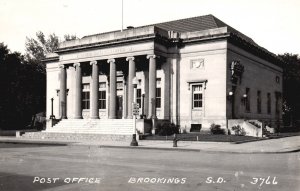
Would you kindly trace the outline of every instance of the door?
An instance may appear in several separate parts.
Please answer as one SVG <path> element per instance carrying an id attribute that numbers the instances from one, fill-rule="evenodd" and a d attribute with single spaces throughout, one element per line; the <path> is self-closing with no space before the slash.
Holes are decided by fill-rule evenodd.
<path id="1" fill-rule="evenodd" d="M 122 119 L 123 107 L 123 98 L 120 94 L 118 97 L 117 95 L 117 119 Z"/>

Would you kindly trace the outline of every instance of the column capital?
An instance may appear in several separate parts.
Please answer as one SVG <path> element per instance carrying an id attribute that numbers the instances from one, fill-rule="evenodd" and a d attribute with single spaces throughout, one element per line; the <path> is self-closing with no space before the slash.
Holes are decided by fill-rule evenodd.
<path id="1" fill-rule="evenodd" d="M 66 65 L 62 64 L 58 66 L 60 67 L 59 68 L 65 69 L 66 67 Z"/>
<path id="2" fill-rule="evenodd" d="M 113 59 L 109 59 L 108 58 L 107 63 L 115 63 L 115 59 L 111 58 Z"/>
<path id="3" fill-rule="evenodd" d="M 97 66 L 98 62 L 94 60 L 95 61 L 91 61 L 90 64 L 91 65 L 96 64 Z"/>
<path id="4" fill-rule="evenodd" d="M 135 58 L 133 56 L 132 57 L 128 57 L 127 56 L 126 61 L 132 60 L 133 62 Z"/>
<path id="5" fill-rule="evenodd" d="M 80 63 L 78 62 L 79 63 L 74 63 L 73 66 L 76 67 L 80 67 Z"/>
<path id="6" fill-rule="evenodd" d="M 159 56 L 152 54 L 154 55 L 147 55 L 146 59 L 147 57 L 147 59 L 154 58 L 152 59 L 159 58 Z"/>

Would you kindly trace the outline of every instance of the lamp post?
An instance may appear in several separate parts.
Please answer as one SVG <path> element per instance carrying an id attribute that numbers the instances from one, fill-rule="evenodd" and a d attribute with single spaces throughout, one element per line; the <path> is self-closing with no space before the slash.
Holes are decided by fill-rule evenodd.
<path id="1" fill-rule="evenodd" d="M 132 106 L 133 104 L 132 110 L 133 114 L 134 126 L 134 133 L 132 137 L 132 142 L 131 140 L 130 146 L 138 146 L 138 143 L 136 139 L 136 116 L 139 115 L 138 108 L 139 110 L 139 108 L 136 102 L 136 96 L 137 88 L 138 80 L 135 76 L 132 81 L 132 83 L 134 87 L 133 97 L 133 101 Z"/>
<path id="2" fill-rule="evenodd" d="M 54 98 L 51 98 L 51 112 L 50 119 L 55 119 L 55 115 L 53 113 L 53 104 Z"/>
<path id="3" fill-rule="evenodd" d="M 143 89 L 142 92 L 143 90 L 142 95 L 142 96 L 141 100 L 142 98 L 141 102 L 142 106 L 141 107 L 142 114 L 141 115 L 141 119 L 142 119 L 146 118 L 144 114 L 144 106 L 145 102 L 144 104 L 145 98 L 145 93 Z"/>

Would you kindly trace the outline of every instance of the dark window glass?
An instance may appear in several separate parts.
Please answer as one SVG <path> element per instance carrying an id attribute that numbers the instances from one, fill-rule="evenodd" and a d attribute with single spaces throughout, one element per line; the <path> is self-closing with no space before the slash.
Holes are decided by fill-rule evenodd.
<path id="1" fill-rule="evenodd" d="M 203 103 L 202 94 L 203 96 L 202 91 L 202 85 L 195 85 L 197 86 L 193 86 L 193 108 L 202 108 L 202 101 Z"/>
<path id="2" fill-rule="evenodd" d="M 98 108 L 101 109 L 106 109 L 106 91 L 99 91 L 99 95 Z"/>
<path id="3" fill-rule="evenodd" d="M 267 113 L 270 114 L 271 114 L 271 94 L 269 93 L 267 93 Z"/>
<path id="4" fill-rule="evenodd" d="M 90 109 L 90 92 L 86 91 L 85 91 L 83 92 L 82 93 L 82 108 L 85 109 Z"/>
<path id="5" fill-rule="evenodd" d="M 156 88 L 156 108 L 161 108 L 161 88 Z"/>
<path id="6" fill-rule="evenodd" d="M 261 113 L 261 91 L 257 91 L 257 113 Z"/>
<path id="7" fill-rule="evenodd" d="M 137 95 L 136 100 L 137 98 L 137 103 L 139 104 L 139 108 L 141 108 L 141 89 L 137 89 Z"/>

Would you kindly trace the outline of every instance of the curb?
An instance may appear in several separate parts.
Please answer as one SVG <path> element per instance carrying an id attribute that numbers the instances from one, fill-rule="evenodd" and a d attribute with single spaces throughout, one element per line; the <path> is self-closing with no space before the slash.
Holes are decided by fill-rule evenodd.
<path id="1" fill-rule="evenodd" d="M 216 150 L 212 151 L 199 149 L 193 149 L 177 148 L 179 147 L 173 148 L 175 147 L 165 148 L 154 147 L 140 146 L 135 147 L 133 146 L 122 146 L 104 145 L 100 145 L 99 148 L 107 148 L 126 149 L 136 149 L 153 150 L 157 150 L 172 151 L 191 152 L 195 152 L 214 153 L 221 153 L 240 154 L 279 154 L 290 153 L 299 152 L 300 150 L 300 148 L 290 150 L 286 151 L 266 151 L 262 152 L 254 151 L 250 152 L 236 151 L 226 151 Z"/>
<path id="2" fill-rule="evenodd" d="M 20 144 L 37 145 L 54 146 L 66 146 L 72 144 L 70 143 L 58 142 L 44 141 L 46 142 L 42 141 L 35 141 L 19 140 L 0 140 L 0 143 L 13 144 Z"/>
<path id="3" fill-rule="evenodd" d="M 265 152 L 255 151 L 246 152 L 240 151 L 234 151 L 214 150 L 190 149 L 191 148 L 170 147 L 159 147 L 139 146 L 130 146 L 110 145 L 90 144 L 85 144 L 78 142 L 63 142 L 43 141 L 19 140 L 0 140 L 0 143 L 13 144 L 22 144 L 46 146 L 79 146 L 90 147 L 120 149 L 135 149 L 154 150 L 171 151 L 192 152 L 216 153 L 221 153 L 242 154 L 279 154 L 290 153 L 299 152 L 300 148 L 295 148 L 290 150 L 284 151 L 263 151 Z"/>

